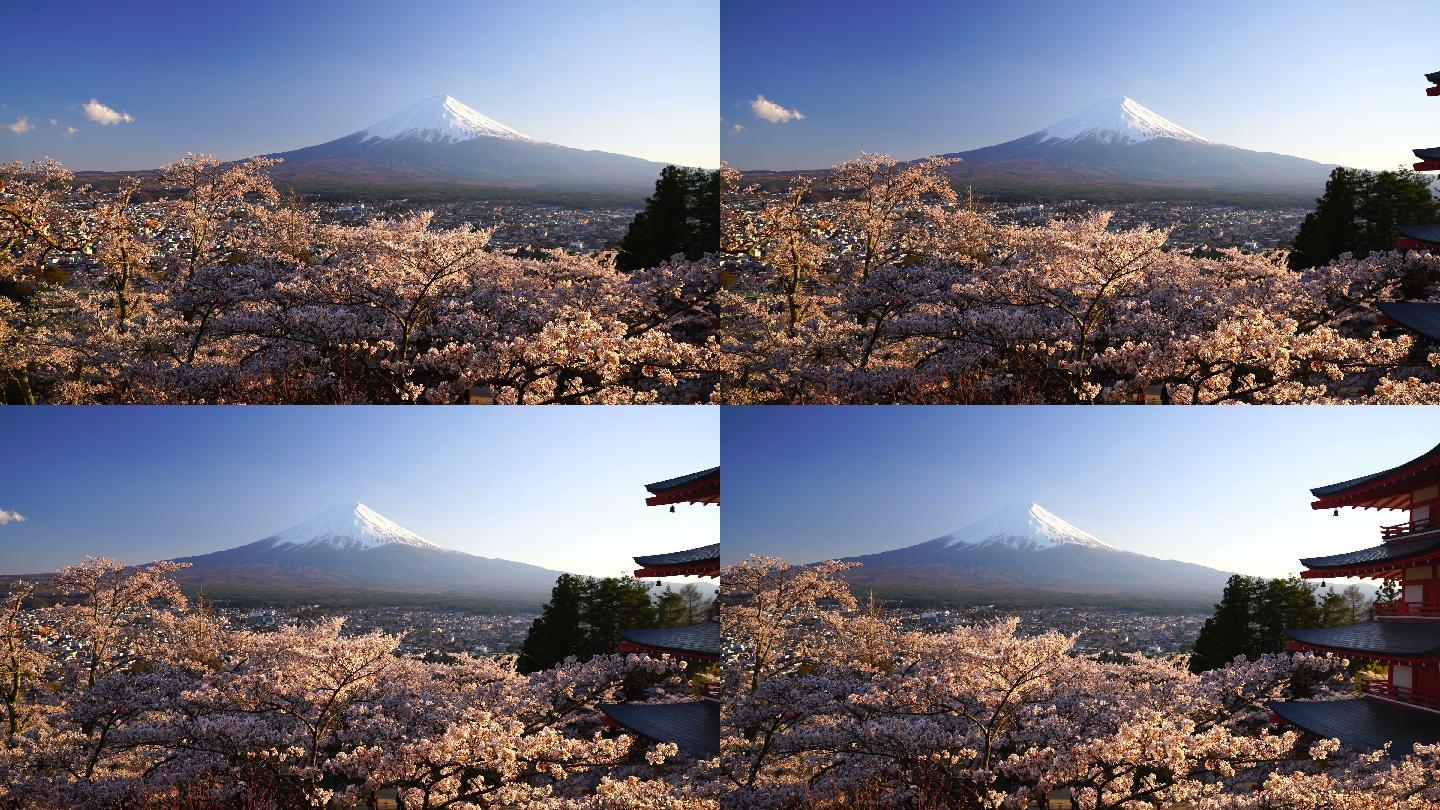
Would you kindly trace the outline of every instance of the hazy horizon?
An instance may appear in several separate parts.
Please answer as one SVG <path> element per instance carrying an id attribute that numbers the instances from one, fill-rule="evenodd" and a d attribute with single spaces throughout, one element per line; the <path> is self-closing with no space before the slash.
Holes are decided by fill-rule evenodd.
<path id="1" fill-rule="evenodd" d="M 1198 6 L 1143 3 L 1131 0 L 1094 6 L 1047 2 L 1022 5 L 913 3 L 870 14 L 863 3 L 780 3 L 727 0 L 722 22 L 723 159 L 739 169 L 822 169 L 866 150 L 911 159 L 998 144 L 1025 136 L 1073 115 L 1103 97 L 1126 96 L 1202 136 L 1227 145 L 1367 169 L 1390 169 L 1415 162 L 1410 149 L 1427 145 L 1437 101 L 1425 96 L 1424 74 L 1440 67 L 1422 48 L 1349 47 L 1398 36 L 1397 21 L 1422 18 L 1428 8 L 1417 1 L 1359 6 L 1333 0 L 1303 6 L 1226 1 Z"/>
<path id="2" fill-rule="evenodd" d="M 337 503 L 360 501 L 401 526 L 447 548 L 580 574 L 611 576 L 633 572 L 633 556 L 712 544 L 719 538 L 719 509 L 696 506 L 670 511 L 645 505 L 646 484 L 719 464 L 717 409 L 658 406 L 553 408 L 285 407 L 281 408 L 98 406 L 78 408 L 14 408 L 0 424 L 0 446 L 7 447 L 7 464 L 0 471 L 0 574 L 43 574 L 91 555 L 116 557 L 129 564 L 201 554 L 254 542 L 282 531 Z"/>
<path id="3" fill-rule="evenodd" d="M 1077 408 L 1072 406 L 906 407 L 781 406 L 725 409 L 720 420 L 728 492 L 722 558 L 729 565 L 751 554 L 771 554 L 801 563 L 873 553 L 917 544 L 948 534 L 1017 501 L 1033 501 L 1078 528 L 1122 550 L 1268 578 L 1300 572 L 1299 558 L 1351 551 L 1380 543 L 1379 526 L 1403 521 L 1403 513 L 1342 510 L 1339 517 L 1311 509 L 1309 489 L 1386 469 L 1414 458 L 1440 442 L 1427 407 L 1345 408 L 1300 405 L 1280 408 Z"/>
<path id="4" fill-rule="evenodd" d="M 719 165 L 718 118 L 719 0 L 679 4 L 642 0 L 616 7 L 564 0 L 530 3 L 437 3 L 418 8 L 370 1 L 351 3 L 213 5 L 161 2 L 139 9 L 95 2 L 26 5 L 8 10 L 13 30 L 64 30 L 58 59 L 54 37 L 18 37 L 8 55 L 27 78 L 0 94 L 0 161 L 55 158 L 73 170 L 140 170 L 156 168 L 196 151 L 229 160 L 316 145 L 359 131 L 426 97 L 447 94 L 506 125 L 543 141 L 710 169 Z M 674 59 L 672 44 L 684 43 L 685 59 Z"/>

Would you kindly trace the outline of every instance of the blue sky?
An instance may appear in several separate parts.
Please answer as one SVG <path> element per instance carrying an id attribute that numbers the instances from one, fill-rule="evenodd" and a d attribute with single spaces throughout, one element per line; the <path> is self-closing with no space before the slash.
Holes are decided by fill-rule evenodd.
<path id="1" fill-rule="evenodd" d="M 0 128 L 0 160 L 36 159 L 49 154 L 76 169 L 152 168 L 191 152 L 207 152 L 228 159 L 313 145 L 365 128 L 423 97 L 447 93 L 502 123 L 546 141 L 690 165 L 718 166 L 719 0 L 634 0 L 600 3 L 583 0 L 514 0 L 399 3 L 364 0 L 124 3 L 70 0 L 63 2 L 9 3 L 4 13 L 9 42 L 0 61 L 0 123 L 11 127 L 25 116 L 33 128 L 24 134 Z M 92 99 L 135 120 L 103 126 L 87 117 L 83 106 Z"/>
<path id="2" fill-rule="evenodd" d="M 1433 5 L 1415 0 L 1385 0 L 1381 2 L 1212 0 L 1201 3 L 1108 0 L 1104 2 L 911 2 L 880 5 L 852 0 L 777 3 L 769 0 L 725 0 L 722 24 L 722 104 L 726 127 L 741 123 L 746 131 L 722 137 L 723 159 L 740 168 L 821 168 L 868 150 L 909 158 L 996 144 L 1037 131 L 1105 97 L 1126 95 L 1203 136 L 1234 146 L 1368 168 L 1389 168 L 1413 162 L 1409 149 L 1433 145 L 1440 122 L 1440 100 L 1424 96 L 1424 73 L 1440 70 L 1440 57 L 1413 36 L 1433 14 Z M 758 119 L 747 103 L 760 95 L 806 117 L 777 124 Z"/>
<path id="3" fill-rule="evenodd" d="M 1388 407 L 945 407 L 827 407 L 725 408 L 722 414 L 722 457 L 726 470 L 722 554 L 727 564 L 760 552 L 802 562 L 887 550 L 930 540 L 973 522 L 1010 502 L 1033 500 L 1067 521 L 1122 549 L 1254 575 L 1281 576 L 1299 571 L 1298 559 L 1378 545 L 1378 526 L 1402 521 L 1405 513 L 1341 509 L 1340 517 L 1310 509 L 1309 489 L 1385 469 L 1418 456 L 1440 442 L 1440 409 Z"/>
<path id="4" fill-rule="evenodd" d="M 131 563 L 203 553 L 248 543 L 285 529 L 336 503 L 358 500 L 429 540 L 450 548 L 590 575 L 614 575 L 635 570 L 631 556 L 710 544 L 719 538 L 718 508 L 680 505 L 675 512 L 644 505 L 646 484 L 719 464 L 717 407 L 256 407 L 11 407 L 0 414 L 0 510 L 24 515 L 24 522 L 0 520 L 0 573 L 35 573 L 78 561 L 86 554 L 114 556 Z"/>

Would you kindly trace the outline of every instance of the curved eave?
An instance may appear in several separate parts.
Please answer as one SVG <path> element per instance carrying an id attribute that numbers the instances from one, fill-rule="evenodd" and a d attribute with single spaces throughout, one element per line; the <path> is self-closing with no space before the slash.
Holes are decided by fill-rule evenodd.
<path id="1" fill-rule="evenodd" d="M 1300 576 L 1307 579 L 1346 577 L 1384 578 L 1406 567 L 1440 562 L 1440 527 L 1397 542 L 1388 543 L 1355 552 L 1324 557 L 1303 559 L 1299 561 L 1306 569 Z"/>
<path id="2" fill-rule="evenodd" d="M 692 576 L 718 577 L 720 573 L 720 565 L 718 559 L 713 562 L 660 566 L 649 566 L 635 570 L 634 576 L 639 579 L 655 577 Z"/>
<path id="3" fill-rule="evenodd" d="M 1390 469 L 1334 484 L 1314 488 L 1310 491 L 1316 499 L 1312 504 L 1312 509 L 1322 509 L 1348 507 L 1391 509 L 1408 508 L 1411 489 L 1401 487 L 1420 475 L 1440 469 L 1440 443 L 1434 448 L 1411 460 Z"/>
<path id="4" fill-rule="evenodd" d="M 1413 745 L 1440 742 L 1440 717 L 1425 711 L 1366 697 L 1332 701 L 1274 701 L 1269 704 L 1271 711 L 1281 720 L 1322 738 L 1336 738 L 1348 747 L 1361 752 L 1381 749 L 1387 742 L 1391 743 L 1387 756 L 1398 758 L 1413 753 Z"/>
<path id="5" fill-rule="evenodd" d="M 1288 628 L 1284 631 L 1291 640 L 1286 646 L 1293 651 L 1327 652 L 1346 656 L 1398 663 L 1417 664 L 1440 662 L 1440 622 L 1432 621 L 1414 622 L 1372 620 L 1346 627 L 1300 629 Z"/>
<path id="6" fill-rule="evenodd" d="M 646 501 L 647 505 L 662 505 L 684 503 L 719 503 L 720 467 L 712 468 L 645 485 L 651 496 Z"/>
<path id="7" fill-rule="evenodd" d="M 675 658 L 719 663 L 720 657 L 718 653 L 705 652 L 676 648 L 669 648 L 626 641 L 622 641 L 619 648 L 621 653 L 637 653 L 653 655 L 668 655 Z"/>
<path id="8" fill-rule="evenodd" d="M 603 704 L 598 707 L 606 718 L 606 725 L 624 728 L 649 740 L 675 744 L 685 753 L 701 758 L 717 756 L 719 752 L 720 722 L 719 702 L 702 700 L 683 703 L 661 704 Z"/>

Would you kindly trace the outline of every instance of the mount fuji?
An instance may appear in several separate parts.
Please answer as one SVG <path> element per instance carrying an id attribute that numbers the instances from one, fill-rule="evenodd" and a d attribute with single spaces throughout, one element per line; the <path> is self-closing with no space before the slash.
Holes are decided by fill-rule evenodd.
<path id="1" fill-rule="evenodd" d="M 958 183 L 974 185 L 981 192 L 1103 197 L 1134 196 L 1157 198 L 1214 198 L 1264 196 L 1307 203 L 1321 191 L 1333 166 L 1283 154 L 1253 151 L 1217 143 L 1159 115 L 1128 96 L 1102 99 L 1076 114 L 1043 129 L 997 145 L 941 155 L 962 160 L 947 171 Z"/>
<path id="2" fill-rule="evenodd" d="M 388 598 L 403 602 L 440 597 L 501 607 L 536 607 L 543 604 L 560 572 L 497 558 L 488 558 L 444 548 L 391 521 L 361 503 L 346 503 L 333 506 L 283 531 L 248 544 L 203 555 L 174 560 L 192 565 L 176 575 L 186 589 L 201 589 L 210 598 L 243 600 L 250 597 L 292 598 L 296 601 L 338 603 L 383 601 Z"/>
<path id="3" fill-rule="evenodd" d="M 450 188 L 455 190 L 480 187 L 550 191 L 577 191 L 643 195 L 650 190 L 663 164 L 619 154 L 573 148 L 533 138 L 484 115 L 447 94 L 422 99 L 386 119 L 345 136 L 313 146 L 270 155 L 285 160 L 269 170 L 275 179 L 306 190 L 352 190 L 376 187 L 422 189 Z"/>
<path id="4" fill-rule="evenodd" d="M 1229 573 L 1191 563 L 1162 559 L 1122 550 L 1069 523 L 1039 505 L 1027 502 L 1012 504 L 958 530 L 917 545 L 846 559 L 863 565 L 846 573 L 847 580 L 858 590 L 874 590 L 880 597 L 927 602 L 990 601 L 1020 604 L 1126 603 L 1152 605 L 1161 603 L 1191 607 L 1207 606 L 1221 595 Z"/>

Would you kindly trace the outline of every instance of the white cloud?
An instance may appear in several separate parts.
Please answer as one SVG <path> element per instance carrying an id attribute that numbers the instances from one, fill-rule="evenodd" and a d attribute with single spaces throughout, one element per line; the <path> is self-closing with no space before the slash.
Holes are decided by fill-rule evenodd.
<path id="1" fill-rule="evenodd" d="M 25 522 L 26 518 L 18 512 L 10 511 L 0 508 L 0 526 L 8 524 L 12 522 Z"/>
<path id="2" fill-rule="evenodd" d="M 84 114 L 91 120 L 102 125 L 116 125 L 122 123 L 130 123 L 136 119 L 127 112 L 118 112 L 93 98 L 83 105 Z"/>
<path id="3" fill-rule="evenodd" d="M 53 126 L 58 126 L 59 124 L 58 120 L 54 118 L 47 119 L 49 120 L 47 121 Z"/>
<path id="4" fill-rule="evenodd" d="M 4 125 L 15 134 L 23 134 L 33 129 L 33 125 L 28 117 L 20 116 L 15 123 Z"/>
<path id="5" fill-rule="evenodd" d="M 743 124 L 737 123 L 731 126 L 728 131 L 732 135 L 737 135 L 745 131 L 746 128 Z"/>
<path id="6" fill-rule="evenodd" d="M 73 127 L 67 127 L 62 137 L 67 140 L 73 137 L 78 131 L 78 129 L 72 126 Z"/>
<path id="7" fill-rule="evenodd" d="M 774 102 L 767 99 L 762 95 L 758 95 L 755 99 L 749 102 L 749 106 L 757 118 L 773 123 L 783 123 L 794 120 L 802 120 L 806 117 L 796 109 L 788 109 Z"/>

